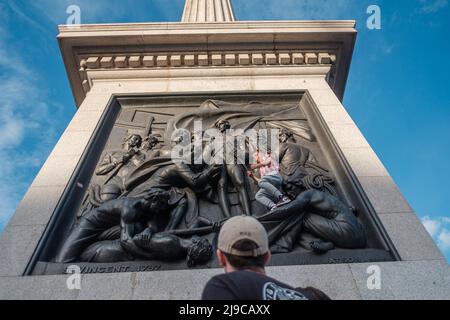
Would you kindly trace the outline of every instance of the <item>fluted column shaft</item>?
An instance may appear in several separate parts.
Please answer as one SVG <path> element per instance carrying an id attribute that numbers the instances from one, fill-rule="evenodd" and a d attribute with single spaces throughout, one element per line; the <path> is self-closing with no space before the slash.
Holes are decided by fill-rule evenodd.
<path id="1" fill-rule="evenodd" d="M 185 8 L 183 13 L 182 22 L 230 22 L 235 21 L 234 13 L 232 7 L 231 0 L 186 0 Z"/>

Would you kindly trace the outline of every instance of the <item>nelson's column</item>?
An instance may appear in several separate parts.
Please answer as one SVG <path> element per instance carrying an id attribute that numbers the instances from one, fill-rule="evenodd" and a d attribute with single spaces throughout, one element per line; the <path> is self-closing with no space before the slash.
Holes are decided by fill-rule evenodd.
<path id="1" fill-rule="evenodd" d="M 78 110 L 21 203 L 0 240 L 0 299 L 199 299 L 204 286 L 211 276 L 222 272 L 213 254 L 220 222 L 233 215 L 250 214 L 261 220 L 269 233 L 273 257 L 268 274 L 294 286 L 315 286 L 335 299 L 420 299 L 449 298 L 449 272 L 447 263 L 390 176 L 341 104 L 356 39 L 355 21 L 278 21 L 244 22 L 235 21 L 231 0 L 187 0 L 181 22 L 60 26 L 58 40 Z M 243 165 L 178 164 L 171 156 L 171 149 L 187 142 L 182 138 L 173 139 L 175 131 L 194 132 L 196 120 L 203 124 L 192 140 L 211 128 L 223 133 L 227 129 L 266 132 L 275 129 L 279 131 L 280 168 L 286 192 L 294 199 L 300 199 L 305 192 L 319 192 L 334 205 L 327 209 L 310 206 L 305 210 L 292 206 L 270 213 L 254 199 L 258 187 L 246 173 Z M 81 287 L 70 291 L 67 286 L 68 273 L 81 270 Z M 371 286 L 370 276 L 380 276 L 381 290 Z M 239 145 L 251 151 L 253 145 L 245 138 Z M 207 148 L 211 142 L 203 138 L 198 145 Z M 328 243 L 325 249 L 316 243 Z"/>

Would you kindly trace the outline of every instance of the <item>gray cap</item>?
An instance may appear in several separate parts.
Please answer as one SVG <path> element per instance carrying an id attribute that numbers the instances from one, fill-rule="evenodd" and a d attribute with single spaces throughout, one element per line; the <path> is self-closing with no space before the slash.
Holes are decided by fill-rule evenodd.
<path id="1" fill-rule="evenodd" d="M 269 252 L 269 248 L 267 232 L 261 223 L 253 217 L 247 216 L 238 216 L 230 219 L 223 225 L 220 231 L 218 241 L 218 249 L 225 253 L 237 256 L 246 257 L 255 257 L 263 255 Z M 254 250 L 243 251 L 233 248 L 237 242 L 242 241 L 243 240 L 248 240 L 253 242 L 258 246 Z"/>

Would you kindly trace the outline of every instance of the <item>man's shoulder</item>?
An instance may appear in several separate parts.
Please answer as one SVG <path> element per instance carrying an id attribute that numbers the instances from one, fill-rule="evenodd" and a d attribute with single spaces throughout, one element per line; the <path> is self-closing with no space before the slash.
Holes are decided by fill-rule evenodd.
<path id="1" fill-rule="evenodd" d="M 304 288 L 295 288 L 279 281 L 267 275 L 250 271 L 237 271 L 233 272 L 217 275 L 210 279 L 205 288 L 203 295 L 203 299 L 208 300 L 213 300 L 217 299 L 222 300 L 236 299 L 267 300 L 327 300 L 330 298 L 321 291 L 312 287 Z"/>
<path id="2" fill-rule="evenodd" d="M 226 273 L 214 276 L 208 283 L 210 285 L 219 286 L 225 288 L 234 288 L 239 287 L 243 288 L 256 287 L 262 287 L 265 283 L 270 282 L 278 282 L 278 281 L 266 275 L 257 272 L 247 271 L 236 271 L 234 272 Z"/>
<path id="3" fill-rule="evenodd" d="M 237 297 L 234 296 L 234 290 L 232 290 L 232 286 L 230 278 L 227 273 L 223 274 L 217 275 L 211 278 L 207 283 L 203 291 L 202 296 L 202 300 L 235 300 Z"/>
<path id="4" fill-rule="evenodd" d="M 213 286 L 225 288 L 228 287 L 228 288 L 238 286 L 244 286 L 248 283 L 255 283 L 255 281 L 259 280 L 262 282 L 266 280 L 271 278 L 268 277 L 255 272 L 247 271 L 236 271 L 232 272 L 220 274 L 213 277 L 209 280 L 206 286 Z"/>
<path id="5" fill-rule="evenodd" d="M 312 287 L 300 288 L 301 287 L 296 288 L 288 284 L 282 282 L 265 274 L 249 271 L 236 271 L 238 272 L 228 273 L 217 276 L 217 281 L 224 283 L 231 282 L 238 283 L 241 288 L 247 286 L 252 287 L 256 290 L 261 290 L 263 300 L 331 300 L 325 293 L 318 289 Z"/>
<path id="6" fill-rule="evenodd" d="M 219 283 L 227 283 L 230 281 L 236 280 L 237 279 L 246 278 L 250 272 L 240 271 L 236 271 L 234 272 L 230 272 L 216 275 L 211 278 L 208 283 L 214 283 L 212 284 Z"/>

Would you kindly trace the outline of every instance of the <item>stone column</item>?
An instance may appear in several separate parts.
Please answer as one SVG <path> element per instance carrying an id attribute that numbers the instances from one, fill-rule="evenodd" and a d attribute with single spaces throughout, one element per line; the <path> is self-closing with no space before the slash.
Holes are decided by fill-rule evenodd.
<path id="1" fill-rule="evenodd" d="M 186 0 L 185 8 L 183 13 L 182 22 L 192 23 L 193 22 L 231 22 L 235 21 L 233 9 L 231 4 L 231 0 Z"/>

